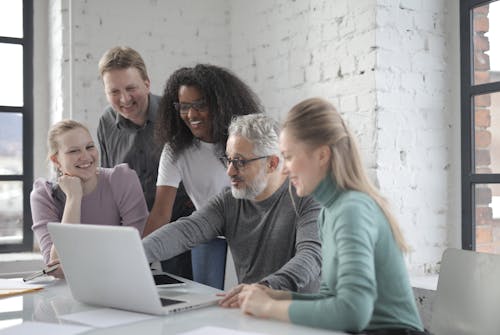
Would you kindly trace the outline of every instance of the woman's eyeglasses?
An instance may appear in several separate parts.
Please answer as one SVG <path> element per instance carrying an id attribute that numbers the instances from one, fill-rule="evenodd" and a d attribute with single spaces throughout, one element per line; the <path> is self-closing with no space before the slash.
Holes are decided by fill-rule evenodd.
<path id="1" fill-rule="evenodd" d="M 270 157 L 268 156 L 262 156 L 254 158 L 248 159 L 242 159 L 238 158 L 232 159 L 225 156 L 224 156 L 220 158 L 227 169 L 231 163 L 235 169 L 239 170 L 243 168 L 249 163 L 258 160 Z"/>
<path id="2" fill-rule="evenodd" d="M 198 112 L 203 111 L 207 111 L 206 106 L 207 108 L 207 104 L 205 100 L 199 100 L 201 101 L 197 101 L 190 103 L 186 103 L 174 102 L 173 105 L 176 111 L 177 111 L 182 115 L 184 115 L 188 113 L 191 108 Z"/>

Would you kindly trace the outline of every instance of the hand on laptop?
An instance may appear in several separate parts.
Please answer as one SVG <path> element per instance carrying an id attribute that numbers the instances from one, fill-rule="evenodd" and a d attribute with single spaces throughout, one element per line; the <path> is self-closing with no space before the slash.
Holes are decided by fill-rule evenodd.
<path id="1" fill-rule="evenodd" d="M 216 295 L 223 297 L 219 302 L 218 302 L 221 307 L 232 308 L 239 308 L 240 306 L 238 300 L 239 302 L 239 295 L 245 288 L 246 287 L 252 286 L 256 286 L 264 290 L 271 290 L 271 289 L 264 285 L 260 284 L 240 284 L 231 289 L 229 292 L 225 293 L 219 293 Z"/>
<path id="2" fill-rule="evenodd" d="M 275 290 L 265 285 L 261 284 L 240 284 L 235 287 L 226 293 L 220 293 L 216 295 L 224 297 L 218 302 L 221 307 L 232 308 L 240 308 L 240 299 L 242 295 L 242 292 L 251 288 L 254 287 L 258 288 L 264 291 L 267 295 L 273 299 L 278 300 L 287 300 L 291 299 L 291 293 L 287 291 L 279 290 Z"/>
<path id="3" fill-rule="evenodd" d="M 232 308 L 239 308 L 238 299 L 238 294 L 242 291 L 244 286 L 248 284 L 240 284 L 231 289 L 229 292 L 219 293 L 216 295 L 223 297 L 218 303 L 221 307 Z"/>

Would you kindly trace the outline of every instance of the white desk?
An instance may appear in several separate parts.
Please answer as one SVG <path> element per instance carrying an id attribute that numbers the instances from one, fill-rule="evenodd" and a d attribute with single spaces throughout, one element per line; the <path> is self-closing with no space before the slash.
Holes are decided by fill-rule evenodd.
<path id="1" fill-rule="evenodd" d="M 343 334 L 319 329 L 309 328 L 276 321 L 265 320 L 243 315 L 239 309 L 227 309 L 216 306 L 209 307 L 155 318 L 145 321 L 109 328 L 96 328 L 84 334 L 113 334 L 120 335 L 135 334 L 144 335 L 167 334 L 175 334 L 192 330 L 205 326 L 213 326 L 252 332 L 259 332 L 267 334 L 330 334 Z M 0 300 L 0 327 L 5 328 L 5 320 L 21 318 L 25 321 L 34 321 L 58 323 L 65 323 L 59 320 L 59 316 L 99 308 L 80 303 L 74 300 L 68 287 L 63 280 L 38 292 L 26 294 Z M 187 286 L 196 291 L 208 293 L 218 291 L 207 286 L 191 282 Z M 7 311 L 4 306 L 15 306 L 18 305 L 17 311 Z"/>

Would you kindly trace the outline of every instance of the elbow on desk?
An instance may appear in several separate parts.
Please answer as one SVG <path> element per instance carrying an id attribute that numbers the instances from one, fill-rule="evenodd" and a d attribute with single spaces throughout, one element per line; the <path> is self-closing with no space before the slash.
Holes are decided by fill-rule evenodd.
<path id="1" fill-rule="evenodd" d="M 365 302 L 360 301 L 356 301 L 356 299 L 353 299 L 349 301 L 346 300 L 340 301 L 341 309 L 343 310 L 342 317 L 343 326 L 341 330 L 346 331 L 358 333 L 366 329 L 370 322 L 373 310 L 372 306 L 371 306 Z"/>
<path id="2" fill-rule="evenodd" d="M 357 333 L 367 328 L 370 322 L 373 308 L 365 303 L 357 302 L 353 299 L 344 299 L 332 296 L 316 300 L 294 300 L 289 311 L 289 315 L 292 322 L 312 327 L 327 329 L 337 331 L 345 331 Z"/>

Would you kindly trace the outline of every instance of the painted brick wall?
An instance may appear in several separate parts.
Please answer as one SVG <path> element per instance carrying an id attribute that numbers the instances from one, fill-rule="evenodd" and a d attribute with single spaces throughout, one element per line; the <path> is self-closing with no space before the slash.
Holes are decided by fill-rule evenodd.
<path id="1" fill-rule="evenodd" d="M 49 46 L 50 72 L 49 71 L 50 93 L 50 108 L 51 114 L 50 119 L 56 121 L 62 118 L 69 118 L 69 108 L 71 99 L 70 88 L 70 75 L 69 67 L 71 63 L 68 58 L 69 44 L 63 42 L 69 40 L 69 5 L 67 0 L 49 0 L 48 11 L 49 21 L 48 34 L 47 38 Z"/>
<path id="2" fill-rule="evenodd" d="M 378 0 L 377 5 L 377 54 L 376 77 L 377 107 L 377 176 L 382 191 L 390 201 L 402 225 L 408 241 L 415 251 L 409 257 L 410 267 L 413 273 L 435 273 L 443 250 L 449 245 L 459 246 L 456 231 L 460 222 L 458 214 L 460 206 L 460 163 L 458 151 L 460 145 L 459 128 L 458 84 L 459 80 L 457 58 L 458 53 L 456 35 L 447 33 L 455 27 L 458 35 L 458 28 L 449 18 L 458 14 L 458 7 L 449 8 L 450 1 L 392 1 Z"/>
<path id="3" fill-rule="evenodd" d="M 97 63 L 104 52 L 112 46 L 121 45 L 130 46 L 139 51 L 145 60 L 152 83 L 152 93 L 161 94 L 166 80 L 172 72 L 182 66 L 190 66 L 200 61 L 229 67 L 229 17 L 227 0 L 154 1 L 88 0 L 85 1 L 71 1 L 70 9 L 71 31 L 67 41 L 71 43 L 70 57 L 71 69 L 71 109 L 73 117 L 86 122 L 93 131 L 97 128 L 98 118 L 103 109 L 107 105 L 97 67 Z"/>
<path id="4" fill-rule="evenodd" d="M 459 217 L 460 205 L 458 25 L 458 3 L 441 0 L 432 1 L 410 0 L 272 0 L 243 1 L 211 0 L 126 2 L 119 0 L 90 0 L 84 1 L 50 0 L 61 5 L 63 52 L 54 50 L 53 65 L 61 69 L 62 86 L 51 98 L 51 102 L 70 101 L 68 116 L 85 121 L 95 130 L 98 118 L 106 102 L 97 72 L 97 63 L 104 50 L 115 45 L 131 45 L 144 55 L 151 76 L 153 92 L 160 93 L 169 74 L 179 67 L 199 62 L 207 62 L 230 67 L 258 93 L 269 113 L 279 119 L 299 100 L 313 96 L 321 96 L 333 101 L 358 137 L 364 160 L 372 177 L 388 198 L 415 252 L 408 257 L 409 267 L 414 274 L 432 273 L 436 271 L 443 249 L 447 246 L 458 246 L 460 239 Z"/>
<path id="5" fill-rule="evenodd" d="M 451 80 L 458 81 L 456 62 L 448 53 L 454 45 L 447 31 L 452 24 L 447 16 L 454 11 L 446 7 L 446 1 L 427 2 L 423 1 L 262 1 L 232 4 L 231 13 L 231 63 L 234 70 L 254 86 L 271 114 L 282 117 L 297 100 L 312 96 L 323 96 L 334 102 L 358 137 L 365 162 L 375 181 L 389 200 L 404 229 L 409 243 L 415 251 L 407 258 L 413 274 L 435 273 L 443 250 L 450 244 L 457 246 L 457 215 L 460 189 L 458 175 L 460 165 L 454 142 L 458 145 L 459 114 L 450 102 L 453 98 Z"/>
<path id="6" fill-rule="evenodd" d="M 314 96 L 324 97 L 332 101 L 346 118 L 359 138 L 360 146 L 365 153 L 366 164 L 373 169 L 375 162 L 374 140 L 375 136 L 375 78 L 374 74 L 375 58 L 375 2 L 371 0 L 351 1 L 346 0 L 330 1 L 296 1 L 280 0 L 274 1 L 259 0 L 250 2 L 244 1 L 231 2 L 231 63 L 233 69 L 256 89 L 268 112 L 278 118 L 283 117 L 291 107 L 302 99 Z"/>
<path id="7" fill-rule="evenodd" d="M 47 42 L 48 33 L 49 9 L 43 2 L 38 1 L 34 3 L 34 26 L 38 28 L 34 30 L 34 59 L 33 63 L 34 73 L 34 98 L 35 102 L 34 125 L 34 136 L 35 140 L 33 144 L 34 160 L 34 176 L 46 176 L 49 170 L 46 158 L 46 141 L 37 139 L 44 139 L 50 122 L 49 118 L 50 114 L 50 96 L 48 88 L 50 84 L 49 75 L 49 50 L 51 49 Z"/>

